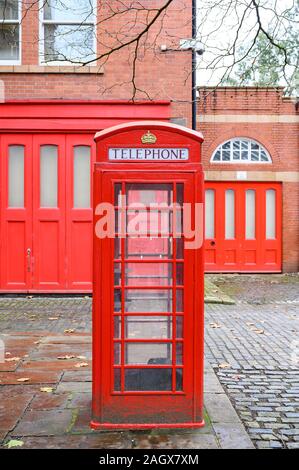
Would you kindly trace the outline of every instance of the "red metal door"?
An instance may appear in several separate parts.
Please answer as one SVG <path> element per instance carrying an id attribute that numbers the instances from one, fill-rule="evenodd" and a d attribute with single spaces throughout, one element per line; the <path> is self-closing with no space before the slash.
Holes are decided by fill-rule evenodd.
<path id="1" fill-rule="evenodd" d="M 206 272 L 281 272 L 281 184 L 277 183 L 239 182 L 205 182 L 206 203 L 205 268 Z"/>
<path id="2" fill-rule="evenodd" d="M 66 244 L 67 272 L 67 290 L 83 292 L 92 292 L 92 235 L 92 189 L 91 187 L 93 163 L 95 162 L 95 146 L 91 135 L 68 135 L 66 139 Z"/>
<path id="3" fill-rule="evenodd" d="M 163 236 L 165 220 L 168 229 L 173 230 L 173 204 L 194 203 L 197 198 L 201 203 L 201 194 L 194 189 L 200 184 L 194 173 L 151 172 L 142 178 L 139 171 L 99 173 L 95 193 L 102 191 L 100 200 L 109 202 L 116 207 L 116 238 L 105 238 L 100 241 L 103 258 L 101 264 L 101 287 L 95 284 L 95 302 L 101 302 L 93 314 L 101 316 L 94 319 L 94 350 L 93 355 L 94 385 L 94 415 L 103 423 L 100 427 L 109 427 L 109 423 L 114 423 L 113 427 L 125 427 L 137 423 L 147 423 L 150 427 L 154 423 L 166 422 L 168 427 L 177 423 L 202 423 L 201 409 L 202 405 L 202 380 L 195 371 L 202 370 L 202 333 L 203 323 L 200 311 L 194 305 L 203 295 L 203 280 L 194 277 L 197 264 L 200 260 L 193 250 L 184 249 L 184 237 Z M 149 227 L 148 214 L 151 203 L 164 203 L 165 207 L 160 214 L 164 222 L 158 221 L 156 235 L 148 239 Z M 145 238 L 127 233 L 134 214 L 131 203 L 143 204 L 143 214 L 138 221 Z M 125 237 L 120 237 L 119 201 L 121 196 L 125 198 L 128 211 L 125 220 Z M 95 266 L 100 266 L 100 261 L 95 257 Z M 178 216 L 178 225 L 183 218 Z M 95 283 L 98 277 L 96 272 Z"/>
<path id="4" fill-rule="evenodd" d="M 66 284 L 65 227 L 65 136 L 61 135 L 41 135 L 34 137 L 33 144 L 33 219 L 32 223 L 33 243 L 33 290 L 45 292 L 59 290 L 65 290 Z"/>
<path id="5" fill-rule="evenodd" d="M 0 191 L 1 205 L 1 217 L 0 228 L 1 232 L 0 249 L 0 289 L 4 291 L 16 292 L 21 291 L 27 291 L 32 288 L 32 161 L 31 157 L 32 145 L 32 136 L 16 135 L 1 136 L 1 187 Z"/>

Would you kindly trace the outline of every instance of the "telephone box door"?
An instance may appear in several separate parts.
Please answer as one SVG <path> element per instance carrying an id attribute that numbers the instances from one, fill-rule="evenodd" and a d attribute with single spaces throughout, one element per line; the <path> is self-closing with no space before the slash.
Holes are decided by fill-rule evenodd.
<path id="1" fill-rule="evenodd" d="M 115 227 L 115 238 L 104 238 L 98 241 L 102 255 L 95 281 L 100 283 L 101 296 L 93 300 L 99 304 L 97 327 L 93 337 L 102 339 L 94 342 L 94 368 L 95 374 L 93 400 L 94 422 L 101 423 L 101 427 L 109 427 L 112 422 L 114 427 L 129 427 L 132 423 L 144 427 L 157 423 L 167 426 L 181 426 L 202 425 L 202 390 L 203 324 L 202 313 L 198 308 L 203 296 L 203 280 L 196 280 L 195 272 L 202 261 L 202 250 L 187 249 L 184 230 L 189 224 L 183 221 L 189 214 L 192 222 L 195 202 L 202 202 L 201 186 L 198 173 L 192 170 L 184 172 L 150 171 L 145 175 L 138 171 L 113 171 L 96 169 L 95 194 L 101 194 L 101 201 L 114 205 Z M 190 212 L 182 209 L 189 204 Z"/>

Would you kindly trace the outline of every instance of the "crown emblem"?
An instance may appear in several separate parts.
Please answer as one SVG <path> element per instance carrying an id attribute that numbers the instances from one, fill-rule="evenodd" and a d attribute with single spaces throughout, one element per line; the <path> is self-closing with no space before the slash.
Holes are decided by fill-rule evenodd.
<path id="1" fill-rule="evenodd" d="M 143 144 L 152 144 L 156 143 L 157 139 L 157 137 L 149 131 L 146 132 L 148 133 L 146 133 L 142 136 L 141 140 Z"/>

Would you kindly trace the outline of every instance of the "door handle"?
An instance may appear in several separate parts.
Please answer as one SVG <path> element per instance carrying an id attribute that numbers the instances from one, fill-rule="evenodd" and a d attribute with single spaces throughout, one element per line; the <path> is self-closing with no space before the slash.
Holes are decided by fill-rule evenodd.
<path id="1" fill-rule="evenodd" d="M 215 246 L 216 244 L 216 242 L 215 241 L 211 241 L 210 244 L 211 246 Z"/>
<path id="2" fill-rule="evenodd" d="M 30 272 L 31 270 L 31 250 L 29 247 L 27 250 L 27 272 Z"/>

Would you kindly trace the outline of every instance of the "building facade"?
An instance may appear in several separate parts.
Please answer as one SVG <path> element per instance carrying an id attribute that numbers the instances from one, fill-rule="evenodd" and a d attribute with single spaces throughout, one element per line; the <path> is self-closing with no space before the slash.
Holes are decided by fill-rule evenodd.
<path id="1" fill-rule="evenodd" d="M 136 2 L 136 8 L 126 9 L 133 3 L 124 1 L 57 0 L 39 1 L 0 0 L 0 283 L 0 292 L 90 292 L 92 275 L 92 168 L 95 157 L 94 135 L 98 131 L 123 122 L 149 119 L 171 121 L 191 127 L 192 105 L 191 52 L 179 50 L 180 40 L 192 36 L 191 0 L 175 0 L 136 42 L 140 25 L 150 23 L 163 1 Z M 203 160 L 206 176 L 206 270 L 218 272 L 277 272 L 298 270 L 298 118 L 294 102 L 282 97 L 282 89 L 221 89 L 215 92 L 208 88 L 201 89 L 198 107 L 198 128 L 204 133 Z M 146 7 L 140 10 L 140 2 Z"/>
<path id="2" fill-rule="evenodd" d="M 176 0 L 152 22 L 164 2 L 157 0 L 150 2 L 71 0 L 32 1 L 0 0 L 0 94 L 1 198 L 0 292 L 90 292 L 92 287 L 92 197 L 91 178 L 95 152 L 93 137 L 97 131 L 124 122 L 150 119 L 172 121 L 191 126 L 191 52 L 179 50 L 180 39 L 192 36 L 191 0 Z M 142 29 L 146 29 L 145 35 L 138 36 Z M 89 62 L 82 66 L 80 62 Z"/>
<path id="3" fill-rule="evenodd" d="M 205 171 L 206 189 L 206 271 L 239 272 L 297 272 L 299 265 L 299 197 L 298 108 L 295 100 L 283 96 L 283 88 L 247 88 L 223 87 L 216 90 L 209 88 L 200 88 L 197 123 L 205 138 L 203 145 L 203 162 Z"/>

